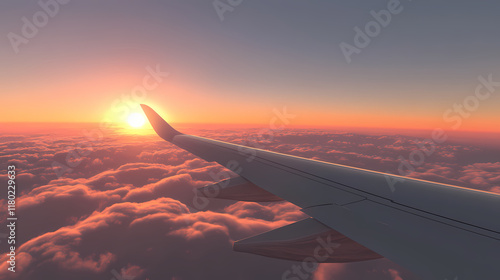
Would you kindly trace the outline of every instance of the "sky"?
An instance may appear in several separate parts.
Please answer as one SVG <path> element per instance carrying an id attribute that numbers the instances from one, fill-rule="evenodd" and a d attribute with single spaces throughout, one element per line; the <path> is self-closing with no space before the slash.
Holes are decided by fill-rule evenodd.
<path id="1" fill-rule="evenodd" d="M 356 26 L 363 30 L 375 19 L 371 12 L 389 11 L 390 1 L 232 1 L 234 7 L 216 9 L 212 1 L 101 1 L 62 1 L 46 22 L 39 12 L 44 10 L 36 1 L 3 1 L 0 5 L 0 33 L 4 34 L 0 44 L 0 93 L 6 106 L 0 113 L 0 120 L 4 122 L 80 122 L 121 121 L 142 102 L 158 108 L 174 123 L 265 123 L 274 108 L 286 108 L 298 116 L 294 124 L 305 126 L 327 126 L 431 129 L 442 126 L 454 127 L 457 118 L 463 119 L 457 131 L 498 131 L 500 97 L 494 89 L 487 100 L 469 100 L 472 110 L 459 114 L 453 107 L 474 95 L 479 76 L 500 81 L 499 56 L 500 39 L 496 36 L 498 1 L 483 1 L 479 4 L 468 1 L 394 1 L 390 18 L 370 40 L 347 59 L 341 47 L 342 43 L 355 47 Z M 139 90 L 152 69 L 156 69 L 157 79 L 149 80 L 147 90 Z M 33 24 L 39 22 L 34 33 L 24 19 Z M 442 117 L 449 109 L 448 118 Z"/>

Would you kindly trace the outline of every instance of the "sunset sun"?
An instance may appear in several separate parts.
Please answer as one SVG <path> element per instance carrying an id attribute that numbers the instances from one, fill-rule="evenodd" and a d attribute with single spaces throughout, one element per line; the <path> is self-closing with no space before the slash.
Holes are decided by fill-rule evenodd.
<path id="1" fill-rule="evenodd" d="M 139 128 L 143 126 L 144 125 L 146 120 L 145 119 L 144 115 L 140 113 L 133 113 L 131 114 L 130 114 L 127 120 L 127 121 L 129 125 L 135 128 Z"/>

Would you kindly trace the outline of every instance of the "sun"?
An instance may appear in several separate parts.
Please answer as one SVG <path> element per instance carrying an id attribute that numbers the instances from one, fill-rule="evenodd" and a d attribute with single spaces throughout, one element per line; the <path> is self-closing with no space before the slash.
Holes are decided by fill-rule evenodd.
<path id="1" fill-rule="evenodd" d="M 131 126 L 135 128 L 139 128 L 143 126 L 145 124 L 146 120 L 143 114 L 139 113 L 133 113 L 131 114 L 130 114 L 127 120 L 127 121 L 129 124 Z"/>

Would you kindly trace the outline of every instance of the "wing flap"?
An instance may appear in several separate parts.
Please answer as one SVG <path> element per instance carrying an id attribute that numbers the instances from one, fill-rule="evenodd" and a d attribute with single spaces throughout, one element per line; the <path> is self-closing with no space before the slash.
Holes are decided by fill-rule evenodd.
<path id="1" fill-rule="evenodd" d="M 357 243 L 338 232 L 312 218 L 308 218 L 294 223 L 268 232 L 235 242 L 233 246 L 235 251 L 243 252 L 261 255 L 269 257 L 298 261 L 313 258 L 315 262 L 322 263 L 340 263 L 362 261 L 382 258 L 382 256 Z"/>
<path id="2" fill-rule="evenodd" d="M 229 199 L 242 201 L 263 202 L 268 202 L 283 201 L 283 199 L 261 188 L 240 176 L 238 177 L 231 178 L 197 189 L 198 195 L 211 198 Z"/>

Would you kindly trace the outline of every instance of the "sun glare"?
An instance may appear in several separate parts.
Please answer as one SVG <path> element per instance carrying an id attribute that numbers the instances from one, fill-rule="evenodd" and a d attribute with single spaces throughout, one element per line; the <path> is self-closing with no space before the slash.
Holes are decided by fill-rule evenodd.
<path id="1" fill-rule="evenodd" d="M 127 120 L 130 126 L 137 128 L 142 127 L 145 123 L 145 117 L 140 113 L 133 113 L 131 114 L 130 114 Z"/>

